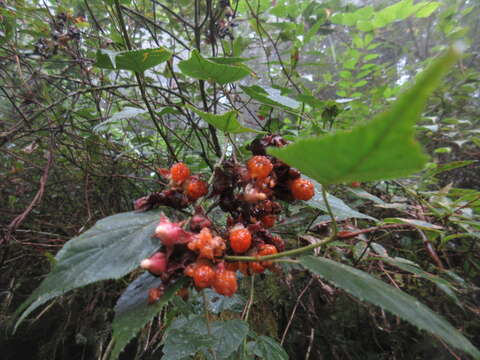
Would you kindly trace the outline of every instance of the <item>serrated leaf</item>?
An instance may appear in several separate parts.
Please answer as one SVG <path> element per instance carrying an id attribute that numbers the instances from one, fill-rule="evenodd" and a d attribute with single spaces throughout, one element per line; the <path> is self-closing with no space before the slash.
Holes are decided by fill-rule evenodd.
<path id="1" fill-rule="evenodd" d="M 319 275 L 326 280 L 341 288 L 362 301 L 366 301 L 381 307 L 407 321 L 417 327 L 439 337 L 452 346 L 469 354 L 475 358 L 480 359 L 480 351 L 475 346 L 447 321 L 413 297 L 396 288 L 392 287 L 364 272 L 349 266 L 324 258 L 309 256 L 299 257 L 299 262 L 309 270 Z"/>
<path id="2" fill-rule="evenodd" d="M 17 312 L 23 312 L 16 324 L 15 328 L 35 309 L 49 300 L 66 292 L 101 280 L 120 278 L 138 267 L 140 262 L 160 247 L 159 241 L 152 238 L 155 228 L 158 223 L 160 211 L 152 211 L 142 213 L 128 212 L 110 216 L 99 221 L 90 229 L 84 233 L 68 241 L 55 257 L 56 265 L 39 286 L 20 307 Z"/>
<path id="3" fill-rule="evenodd" d="M 198 50 L 192 50 L 189 60 L 182 60 L 178 65 L 181 71 L 186 75 L 197 79 L 214 81 L 220 84 L 225 84 L 237 81 L 247 76 L 252 72 L 244 65 L 231 65 L 216 63 L 202 57 Z"/>
<path id="4" fill-rule="evenodd" d="M 218 359 L 227 359 L 233 352 L 237 350 L 247 336 L 249 329 L 247 323 L 238 319 L 223 321 L 215 321 L 210 323 L 211 331 L 211 336 L 209 336 L 204 316 L 193 315 L 187 318 L 184 317 L 176 319 L 168 329 L 165 338 L 165 345 L 163 349 L 164 355 L 161 360 L 179 360 L 202 351 L 205 354 L 209 354 L 212 348 Z"/>
<path id="5" fill-rule="evenodd" d="M 390 110 L 381 114 L 368 123 L 357 127 L 349 131 L 340 131 L 331 135 L 301 139 L 290 145 L 280 148 L 268 147 L 268 153 L 276 157 L 325 185 L 337 183 L 357 181 L 365 181 L 396 178 L 408 175 L 423 168 L 427 158 L 414 138 L 414 124 L 419 118 L 428 97 L 439 83 L 442 77 L 460 56 L 460 51 L 452 49 L 436 61 L 425 71 L 421 75 L 414 86 L 405 92 L 399 98 L 392 106 Z"/>
<path id="6" fill-rule="evenodd" d="M 265 336 L 258 336 L 252 348 L 252 352 L 257 356 L 261 357 L 263 359 L 268 360 L 272 359 L 279 360 L 287 360 L 289 359 L 288 355 L 281 345 L 275 340 L 269 337 Z"/>
<path id="7" fill-rule="evenodd" d="M 232 133 L 242 133 L 246 132 L 265 133 L 265 132 L 260 131 L 242 126 L 237 119 L 238 113 L 234 110 L 228 112 L 220 115 L 213 114 L 201 111 L 192 106 L 186 106 L 193 111 L 198 115 L 205 121 L 216 128 L 222 131 Z"/>
<path id="8" fill-rule="evenodd" d="M 117 52 L 103 49 L 97 51 L 96 58 L 96 62 L 95 66 L 108 69 L 124 70 L 128 70 L 136 72 L 143 72 L 148 69 L 167 61 L 171 57 L 172 53 L 162 47 L 158 48 L 126 51 Z"/>
<path id="9" fill-rule="evenodd" d="M 295 100 L 285 96 L 281 94 L 280 90 L 272 88 L 265 87 L 261 87 L 257 85 L 246 87 L 248 86 L 241 86 L 241 89 L 248 95 L 252 98 L 264 104 L 268 105 L 284 107 L 291 109 L 296 109 L 302 104 Z"/>
<path id="10" fill-rule="evenodd" d="M 157 315 L 176 293 L 186 283 L 185 279 L 181 279 L 169 287 L 157 302 L 152 304 L 148 304 L 148 289 L 158 287 L 162 281 L 146 272 L 130 284 L 118 301 L 115 307 L 115 317 L 112 324 L 114 344 L 110 359 L 115 360 L 123 349 L 129 342 L 151 319 Z"/>

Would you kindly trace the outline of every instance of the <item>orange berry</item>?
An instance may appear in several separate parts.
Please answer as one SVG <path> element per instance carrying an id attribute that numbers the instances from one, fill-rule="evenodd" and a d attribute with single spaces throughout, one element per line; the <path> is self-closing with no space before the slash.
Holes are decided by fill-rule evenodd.
<path id="1" fill-rule="evenodd" d="M 206 288 L 211 286 L 214 281 L 216 276 L 215 271 L 211 266 L 204 264 L 195 267 L 194 273 L 193 275 L 193 279 L 196 286 L 201 289 Z"/>
<path id="2" fill-rule="evenodd" d="M 161 290 L 157 288 L 150 288 L 148 291 L 148 303 L 151 304 L 152 304 L 158 301 L 163 294 Z"/>
<path id="3" fill-rule="evenodd" d="M 265 228 L 270 228 L 274 226 L 276 221 L 276 216 L 274 215 L 266 215 L 261 218 L 261 222 Z"/>
<path id="4" fill-rule="evenodd" d="M 185 182 L 184 186 L 185 192 L 187 196 L 190 200 L 196 200 L 201 197 L 207 194 L 208 192 L 208 187 L 207 183 L 201 180 L 197 177 L 192 176 L 188 178 Z"/>
<path id="5" fill-rule="evenodd" d="M 170 169 L 170 175 L 172 180 L 177 183 L 181 183 L 189 177 L 190 173 L 190 171 L 187 165 L 181 162 L 174 164 Z"/>
<path id="6" fill-rule="evenodd" d="M 291 192 L 294 198 L 298 200 L 307 200 L 311 199 L 314 195 L 315 191 L 314 190 L 314 186 L 312 182 L 308 180 L 300 178 L 297 178 L 291 182 L 290 187 Z"/>
<path id="7" fill-rule="evenodd" d="M 269 159 L 265 156 L 259 156 L 261 155 L 252 157 L 247 163 L 247 166 L 249 174 L 252 178 L 264 179 L 270 174 L 273 169 L 273 165 Z"/>
<path id="8" fill-rule="evenodd" d="M 227 296 L 232 296 L 236 292 L 238 288 L 236 275 L 234 271 L 223 269 L 221 270 L 217 270 L 216 276 L 213 285 L 214 290 L 219 294 Z"/>
<path id="9" fill-rule="evenodd" d="M 261 246 L 257 254 L 259 256 L 264 256 L 277 254 L 278 252 L 275 246 L 269 244 L 265 244 Z M 261 265 L 265 267 L 268 267 L 272 265 L 272 261 L 264 261 L 260 263 L 262 264 Z"/>
<path id="10" fill-rule="evenodd" d="M 249 262 L 249 268 L 251 272 L 258 274 L 262 273 L 265 271 L 265 267 L 259 262 Z"/>
<path id="11" fill-rule="evenodd" d="M 229 241 L 230 239 L 230 245 L 232 249 L 235 253 L 243 253 L 247 251 L 250 247 L 252 242 L 252 238 L 251 234 L 249 230 L 245 228 L 235 228 L 230 231 Z"/>

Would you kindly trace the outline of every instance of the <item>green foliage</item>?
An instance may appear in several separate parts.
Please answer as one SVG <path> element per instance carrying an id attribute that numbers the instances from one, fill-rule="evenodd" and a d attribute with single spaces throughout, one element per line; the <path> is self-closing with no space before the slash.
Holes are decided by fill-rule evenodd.
<path id="1" fill-rule="evenodd" d="M 109 50 L 99 50 L 97 53 L 97 60 L 95 65 L 101 68 L 121 70 L 128 70 L 136 72 L 143 72 L 168 60 L 172 56 L 171 52 L 162 47 L 159 48 L 125 51 L 118 52 Z"/>
<path id="2" fill-rule="evenodd" d="M 457 330 L 449 323 L 413 297 L 405 293 L 374 278 L 366 273 L 359 270 L 337 262 L 328 259 L 309 256 L 299 258 L 299 262 L 308 269 L 319 275 L 323 278 L 362 300 L 373 303 L 411 323 L 421 329 L 429 332 L 439 337 L 452 346 L 468 353 L 475 358 L 480 358 L 480 352 Z"/>
<path id="3" fill-rule="evenodd" d="M 162 295 L 161 299 L 153 304 L 148 304 L 148 289 L 156 287 L 162 282 L 157 278 L 147 273 L 144 273 L 132 283 L 122 295 L 115 308 L 115 317 L 112 324 L 114 345 L 110 359 L 117 359 L 121 351 L 136 334 L 140 330 L 162 310 L 181 287 L 185 285 L 184 279 L 177 281 L 174 285 L 169 287 L 166 292 Z"/>
<path id="4" fill-rule="evenodd" d="M 281 149 L 270 148 L 269 153 L 296 168 L 324 185 L 353 181 L 365 181 L 394 178 L 408 175 L 423 168 L 426 160 L 425 155 L 421 152 L 420 145 L 414 141 L 414 125 L 420 116 L 426 100 L 438 84 L 443 76 L 459 57 L 459 50 L 451 49 L 448 53 L 438 60 L 419 78 L 414 86 L 401 95 L 390 110 L 378 116 L 368 124 L 359 126 L 349 131 L 336 133 L 322 137 L 301 139 L 290 145 Z"/>
<path id="5" fill-rule="evenodd" d="M 205 121 L 216 128 L 222 131 L 230 133 L 242 133 L 247 132 L 264 133 L 264 132 L 242 126 L 237 120 L 238 112 L 234 110 L 228 112 L 220 115 L 212 114 L 201 111 L 191 106 L 188 107 Z"/>
<path id="6" fill-rule="evenodd" d="M 159 211 L 144 213 L 129 212 L 115 215 L 105 218 L 97 222 L 94 227 L 69 241 L 56 256 L 56 264 L 48 276 L 23 304 L 18 310 L 23 312 L 15 327 L 34 310 L 45 302 L 70 290 L 102 280 L 120 278 L 138 267 L 139 263 L 158 248 L 158 240 L 151 239 L 155 228 L 158 223 Z"/>
<path id="7" fill-rule="evenodd" d="M 204 58 L 197 50 L 193 50 L 190 55 L 190 59 L 181 61 L 178 65 L 183 74 L 198 79 L 203 80 L 214 81 L 220 84 L 225 84 L 237 81 L 251 74 L 251 71 L 244 65 L 227 65 L 221 62 L 217 63 Z"/>

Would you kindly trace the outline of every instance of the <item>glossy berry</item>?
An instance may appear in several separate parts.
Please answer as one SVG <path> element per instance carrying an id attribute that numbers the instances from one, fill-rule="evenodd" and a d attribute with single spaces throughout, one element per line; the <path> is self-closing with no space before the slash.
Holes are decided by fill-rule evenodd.
<path id="1" fill-rule="evenodd" d="M 308 180 L 300 178 L 297 178 L 291 182 L 290 187 L 291 192 L 294 198 L 298 200 L 307 200 L 311 199 L 314 195 L 314 186 L 312 182 Z"/>
<path id="2" fill-rule="evenodd" d="M 243 253 L 247 251 L 250 247 L 252 242 L 252 237 L 250 231 L 247 229 L 242 227 L 240 228 L 235 228 L 231 230 L 229 238 L 230 242 L 230 246 L 235 253 Z"/>
<path id="3" fill-rule="evenodd" d="M 270 228 L 274 226 L 276 221 L 276 216 L 272 215 L 266 215 L 261 218 L 261 222 L 265 228 Z"/>
<path id="4" fill-rule="evenodd" d="M 223 269 L 221 270 L 217 270 L 215 280 L 213 283 L 213 287 L 215 291 L 219 294 L 227 296 L 232 296 L 236 292 L 238 288 L 236 275 L 234 271 Z"/>
<path id="5" fill-rule="evenodd" d="M 252 178 L 263 179 L 269 175 L 273 169 L 273 165 L 269 159 L 265 156 L 259 156 L 261 155 L 252 157 L 247 163 L 247 166 L 249 174 Z"/>
<path id="6" fill-rule="evenodd" d="M 173 165 L 170 169 L 170 175 L 172 180 L 177 183 L 181 183 L 188 178 L 190 174 L 190 170 L 186 164 L 180 162 Z"/>
<path id="7" fill-rule="evenodd" d="M 215 270 L 210 266 L 205 264 L 200 265 L 196 266 L 193 275 L 193 279 L 196 286 L 201 289 L 206 288 L 211 286 L 215 280 L 216 276 Z"/>
<path id="8" fill-rule="evenodd" d="M 193 176 L 191 177 L 190 177 L 186 180 L 184 185 L 185 193 L 190 200 L 196 200 L 201 197 L 207 194 L 208 192 L 208 187 L 207 183 L 194 176 Z"/>
<path id="9" fill-rule="evenodd" d="M 265 256 L 277 254 L 278 252 L 275 246 L 269 244 L 265 244 L 261 246 L 260 246 L 259 250 L 257 254 L 259 256 Z M 262 264 L 261 265 L 265 267 L 268 267 L 272 265 L 272 261 L 264 261 L 260 263 Z"/>
<path id="10" fill-rule="evenodd" d="M 264 272 L 265 271 L 265 267 L 259 262 L 249 262 L 249 269 L 251 273 L 259 274 Z"/>

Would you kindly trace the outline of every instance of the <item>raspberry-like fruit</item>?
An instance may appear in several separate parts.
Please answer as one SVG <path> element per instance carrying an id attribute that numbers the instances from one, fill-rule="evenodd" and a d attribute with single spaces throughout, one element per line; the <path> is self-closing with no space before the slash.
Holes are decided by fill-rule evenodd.
<path id="1" fill-rule="evenodd" d="M 261 222 L 265 228 L 270 228 L 274 226 L 276 221 L 276 216 L 274 215 L 266 215 L 261 218 Z"/>
<path id="2" fill-rule="evenodd" d="M 291 182 L 290 187 L 291 192 L 294 198 L 298 200 L 307 200 L 311 199 L 314 195 L 315 191 L 314 190 L 314 186 L 312 182 L 308 180 L 300 178 L 297 178 Z"/>
<path id="3" fill-rule="evenodd" d="M 240 226 L 239 228 L 233 228 L 230 232 L 229 238 L 230 242 L 230 246 L 235 253 L 243 253 L 247 251 L 250 247 L 252 242 L 252 236 L 249 230 Z"/>
<path id="4" fill-rule="evenodd" d="M 278 252 L 275 246 L 269 244 L 265 244 L 261 246 L 260 246 L 259 250 L 257 254 L 259 256 L 264 256 L 277 254 Z M 265 267 L 269 267 L 272 265 L 272 261 L 264 261 L 260 263 L 262 264 L 261 265 Z"/>
<path id="5" fill-rule="evenodd" d="M 259 262 L 249 262 L 248 266 L 251 273 L 259 274 L 264 272 L 265 271 L 265 267 Z"/>
<path id="6" fill-rule="evenodd" d="M 269 175 L 273 169 L 273 165 L 269 159 L 265 156 L 258 155 L 253 157 L 247 162 L 247 166 L 249 174 L 252 178 L 263 179 Z"/>
<path id="7" fill-rule="evenodd" d="M 224 269 L 220 269 L 222 270 L 217 270 L 215 280 L 213 283 L 213 287 L 215 291 L 219 294 L 227 296 L 232 296 L 236 292 L 238 288 L 236 275 L 234 271 Z"/>
<path id="8" fill-rule="evenodd" d="M 206 264 L 202 264 L 197 266 L 196 265 L 193 275 L 193 279 L 196 286 L 201 289 L 206 288 L 211 286 L 215 280 L 216 276 L 215 270 L 210 266 Z"/>
<path id="9" fill-rule="evenodd" d="M 181 183 L 189 177 L 190 173 L 190 171 L 187 165 L 181 162 L 173 165 L 170 169 L 170 174 L 171 178 L 174 182 L 179 184 Z"/>
<path id="10" fill-rule="evenodd" d="M 201 197 L 207 194 L 208 192 L 208 187 L 207 183 L 195 176 L 191 176 L 185 181 L 184 186 L 185 193 L 190 200 L 196 200 Z"/>
<path id="11" fill-rule="evenodd" d="M 203 228 L 200 233 L 196 236 L 194 240 L 187 245 L 190 250 L 199 252 L 199 257 L 213 260 L 216 257 L 220 257 L 223 255 L 226 248 L 225 241 L 221 237 L 217 236 L 213 236 L 209 228 Z"/>

